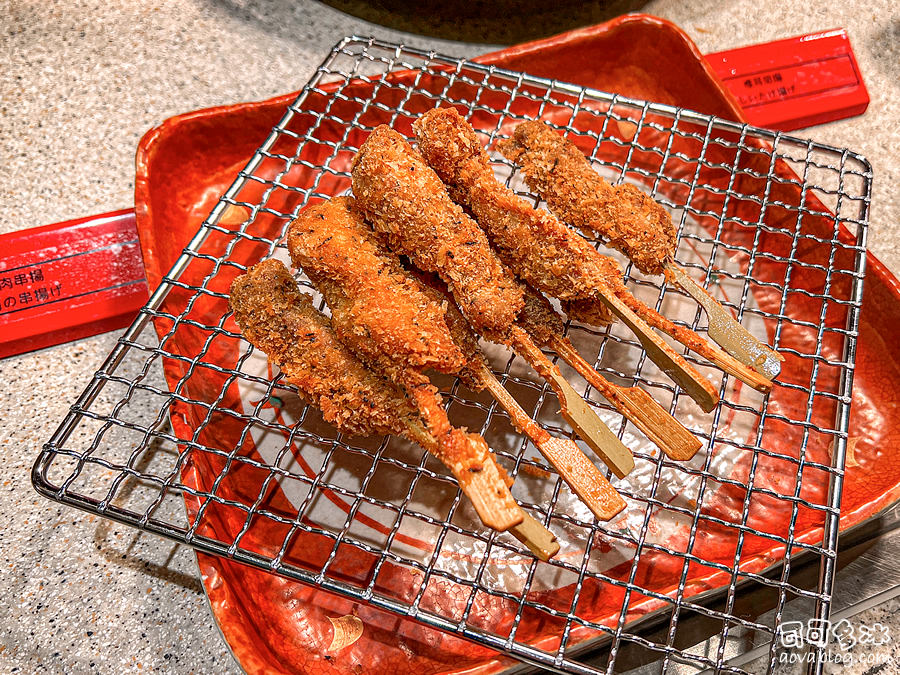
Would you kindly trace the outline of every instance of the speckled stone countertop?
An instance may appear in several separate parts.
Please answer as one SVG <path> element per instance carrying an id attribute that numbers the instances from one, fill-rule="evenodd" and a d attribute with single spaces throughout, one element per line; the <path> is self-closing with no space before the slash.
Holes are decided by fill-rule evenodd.
<path id="1" fill-rule="evenodd" d="M 179 0 L 140 3 L 117 0 L 68 2 L 0 0 L 0 233 L 130 206 L 133 202 L 133 155 L 140 135 L 169 116 L 197 108 L 263 98 L 300 88 L 333 44 L 347 33 L 370 34 L 459 56 L 482 54 L 509 34 L 483 32 L 480 43 L 454 42 L 390 30 L 311 1 Z M 99 672 L 148 671 L 239 672 L 211 619 L 190 549 L 49 503 L 31 489 L 28 472 L 37 453 L 113 344 L 116 336 L 108 334 L 0 361 L 0 618 L 0 672 Z M 855 150 L 868 157 L 876 173 L 869 246 L 894 273 L 900 273 L 900 198 L 897 194 L 900 135 L 900 16 L 893 0 L 853 3 L 734 0 L 729 2 L 659 0 L 647 3 L 613 3 L 619 10 L 636 9 L 672 20 L 686 30 L 705 52 L 836 27 L 847 28 L 872 98 L 866 115 L 798 132 L 819 141 Z M 599 6 L 588 2 L 575 18 L 587 24 L 607 18 Z M 541 19 L 544 35 L 572 27 Z M 507 22 L 527 32 L 529 19 L 511 16 Z"/>

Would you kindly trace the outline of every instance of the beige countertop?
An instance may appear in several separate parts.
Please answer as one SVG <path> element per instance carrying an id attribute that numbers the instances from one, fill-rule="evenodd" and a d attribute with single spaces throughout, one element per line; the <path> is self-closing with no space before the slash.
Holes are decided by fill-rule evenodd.
<path id="1" fill-rule="evenodd" d="M 0 0 L 0 233 L 133 205 L 135 147 L 142 133 L 169 116 L 197 108 L 263 98 L 300 88 L 333 44 L 348 33 L 369 34 L 459 56 L 474 56 L 492 47 L 489 33 L 482 44 L 456 42 L 403 33 L 360 20 L 321 3 L 229 0 L 33 2 Z M 29 471 L 34 458 L 116 340 L 108 334 L 0 361 L 0 523 L 0 671 L 109 672 L 141 670 L 231 672 L 238 670 L 216 630 L 197 579 L 195 558 L 189 549 L 46 501 L 30 488 Z M 872 99 L 867 114 L 795 133 L 829 144 L 849 148 L 866 156 L 875 168 L 869 244 L 871 249 L 895 274 L 900 272 L 900 199 L 897 195 L 900 135 L 900 15 L 895 1 L 879 0 L 864 4 L 828 2 L 784 3 L 739 0 L 723 2 L 657 0 L 639 9 L 679 23 L 706 52 L 837 27 L 847 28 Z M 603 18 L 603 12 L 589 3 L 578 17 L 586 23 Z M 509 22 L 528 21 L 512 15 Z"/>

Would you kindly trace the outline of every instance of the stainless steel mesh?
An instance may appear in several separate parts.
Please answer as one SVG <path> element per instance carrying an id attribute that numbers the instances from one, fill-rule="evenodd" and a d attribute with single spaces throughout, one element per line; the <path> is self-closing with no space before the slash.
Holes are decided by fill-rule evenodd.
<path id="1" fill-rule="evenodd" d="M 217 205 L 45 447 L 34 468 L 36 489 L 52 499 L 416 619 L 544 668 L 580 673 L 620 670 L 624 651 L 637 650 L 661 672 L 677 669 L 745 672 L 725 661 L 728 640 L 740 632 L 770 645 L 770 670 L 777 664 L 780 609 L 792 596 L 816 599 L 816 618 L 827 617 L 831 597 L 858 317 L 861 299 L 871 171 L 863 158 L 846 151 L 662 105 L 647 103 L 355 36 L 339 42 Z M 282 255 L 285 226 L 306 203 L 348 191 L 350 160 L 369 130 L 384 122 L 407 134 L 416 115 L 438 104 L 455 104 L 489 144 L 502 137 L 521 119 L 543 117 L 570 135 L 612 182 L 635 181 L 669 209 L 679 225 L 678 259 L 749 326 L 788 357 L 774 394 L 764 398 L 685 352 L 697 367 L 721 387 L 722 403 L 707 416 L 655 369 L 632 336 L 620 326 L 598 329 L 571 323 L 568 335 L 605 375 L 620 384 L 644 386 L 705 442 L 696 459 L 682 465 L 668 460 L 589 388 L 584 396 L 637 454 L 636 472 L 615 484 L 630 503 L 625 515 L 607 524 L 594 521 L 509 426 L 497 405 L 448 378 L 439 380 L 451 418 L 482 432 L 516 481 L 514 493 L 528 511 L 559 535 L 564 548 L 547 564 L 530 558 L 515 539 L 481 529 L 450 478 L 430 456 L 395 439 L 353 439 L 334 432 L 240 336 L 226 308 L 229 279 L 263 257 Z M 551 431 L 566 435 L 547 387 L 506 351 L 485 346 L 502 383 Z M 673 319 L 702 332 L 705 317 L 678 292 L 622 263 L 627 284 L 635 294 Z M 750 582 L 772 589 L 775 622 L 760 623 L 737 604 L 739 587 Z M 678 632 L 689 615 L 711 622 L 714 647 L 699 651 L 684 645 Z M 792 585 L 790 565 L 800 555 L 818 556 L 822 568 L 818 589 Z M 513 168 L 495 153 L 497 175 L 524 196 L 529 193 Z M 365 574 L 351 574 L 352 560 L 364 560 Z M 644 632 L 649 617 L 665 629 Z"/>

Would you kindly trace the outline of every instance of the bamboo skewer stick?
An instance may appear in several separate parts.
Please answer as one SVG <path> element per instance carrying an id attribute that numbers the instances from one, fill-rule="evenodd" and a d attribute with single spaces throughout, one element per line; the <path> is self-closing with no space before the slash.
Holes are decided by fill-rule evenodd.
<path id="1" fill-rule="evenodd" d="M 503 531 L 523 523 L 524 514 L 510 493 L 506 477 L 495 461 L 483 439 L 437 424 L 443 436 L 437 437 L 425 428 L 423 420 L 417 416 L 417 407 L 401 389 L 368 368 L 337 338 L 329 319 L 313 307 L 310 297 L 300 292 L 295 281 L 281 262 L 268 260 L 258 264 L 233 281 L 230 292 L 230 303 L 243 336 L 279 366 L 287 379 L 296 385 L 304 397 L 322 410 L 324 418 L 340 429 L 354 435 L 394 433 L 419 443 L 447 466 L 473 504 L 486 526 Z"/>
<path id="2" fill-rule="evenodd" d="M 698 284 L 679 266 L 670 259 L 666 265 L 666 269 L 670 274 L 672 279 L 698 303 L 703 307 L 707 314 L 709 326 L 708 335 L 729 354 L 771 381 L 779 375 L 784 357 L 766 344 L 748 332 L 717 300 Z M 704 354 L 708 358 L 721 367 L 756 388 L 752 383 Z"/>
<path id="3" fill-rule="evenodd" d="M 532 287 L 527 286 L 525 306 L 519 315 L 519 323 L 538 345 L 552 349 L 613 404 L 616 409 L 639 428 L 670 457 L 677 460 L 689 459 L 696 453 L 701 444 L 697 439 L 644 391 L 636 387 L 625 388 L 612 384 L 584 360 L 566 336 L 564 322 L 559 313 L 542 294 Z M 600 302 L 590 308 L 598 307 L 608 311 Z"/>
<path id="4" fill-rule="evenodd" d="M 698 404 L 704 412 L 710 412 L 718 403 L 719 397 L 712 384 L 701 375 L 666 343 L 614 293 L 607 291 L 598 296 L 604 303 L 638 338 L 650 358 Z"/>
<path id="5" fill-rule="evenodd" d="M 467 365 L 460 374 L 469 385 L 476 389 L 486 389 L 507 412 L 514 427 L 521 433 L 527 435 L 556 470 L 574 493 L 581 498 L 595 516 L 602 520 L 609 520 L 624 508 L 625 503 L 605 477 L 572 440 L 555 438 L 530 418 L 517 402 L 493 375 L 482 354 L 474 331 L 458 309 L 447 287 L 435 277 L 419 272 L 412 272 L 435 301 L 445 304 L 445 318 L 453 340 L 465 356 Z"/>
<path id="6" fill-rule="evenodd" d="M 705 358 L 724 371 L 736 377 L 758 391 L 765 393 L 770 392 L 773 383 L 763 374 L 749 368 L 714 344 L 709 343 L 693 331 L 675 323 L 639 301 L 626 291 L 617 293 L 626 305 L 652 327 L 656 328 L 667 334 L 696 353 Z"/>
<path id="7" fill-rule="evenodd" d="M 703 357 L 724 371 L 763 393 L 768 393 L 774 384 L 763 374 L 746 366 L 716 345 L 706 341 L 693 331 L 677 324 L 660 314 L 655 310 L 641 302 L 623 288 L 604 294 L 604 300 L 615 297 L 647 325 L 669 335 L 692 351 Z M 603 303 L 593 299 L 584 299 L 568 303 L 567 310 L 569 316 L 584 323 L 593 324 L 597 323 L 595 306 L 609 307 L 609 302 Z M 692 368 L 681 376 L 691 379 L 696 379 L 696 370 Z M 675 362 L 682 370 L 687 363 L 679 354 Z M 656 356 L 652 353 L 648 353 L 652 360 L 656 361 Z M 659 364 L 664 369 L 671 364 Z"/>
<path id="8" fill-rule="evenodd" d="M 504 531 L 520 523 L 522 519 L 517 513 L 518 506 L 513 499 L 492 453 L 482 438 L 469 436 L 452 427 L 439 395 L 431 386 L 426 376 L 410 369 L 401 386 L 417 410 L 423 421 L 427 437 L 419 435 L 422 440 L 426 440 L 432 444 L 424 447 L 449 468 L 459 483 L 462 490 L 470 499 L 485 524 L 495 530 Z M 458 445 L 461 441 L 467 443 L 469 451 L 466 456 L 481 457 L 482 461 L 473 467 L 460 461 L 454 454 L 459 452 Z M 486 521 L 485 517 L 496 519 L 496 523 Z M 418 385 L 410 384 L 419 380 Z"/>
<path id="9" fill-rule="evenodd" d="M 511 499 L 507 499 L 503 492 L 509 495 L 508 490 L 500 490 L 498 486 L 506 487 L 505 477 L 492 455 L 479 472 L 470 471 L 463 477 L 448 464 L 463 492 L 469 499 L 484 524 L 500 532 L 507 531 L 524 544 L 537 557 L 547 562 L 560 548 L 555 536 Z M 439 456 L 439 443 L 425 427 L 412 420 L 406 420 L 406 427 L 410 438 L 434 455 Z M 484 514 L 488 514 L 487 521 Z"/>
<path id="10" fill-rule="evenodd" d="M 471 470 L 460 470 L 459 466 L 452 463 L 446 463 L 459 484 L 462 491 L 468 497 L 483 523 L 492 529 L 502 532 L 522 523 L 524 514 L 507 489 L 501 490 L 499 486 L 506 487 L 506 483 L 493 459 L 483 462 L 479 471 Z M 407 428 L 415 441 L 438 458 L 442 456 L 437 439 L 424 427 L 412 422 L 407 422 Z"/>
<path id="11" fill-rule="evenodd" d="M 548 382 L 559 400 L 562 415 L 569 423 L 573 429 L 619 478 L 624 478 L 634 467 L 634 458 L 631 452 L 600 419 L 564 378 L 557 367 L 550 362 L 522 328 L 514 326 L 511 332 L 512 346 L 535 370 L 538 374 Z"/>
<path id="12" fill-rule="evenodd" d="M 523 510 L 524 521 L 508 531 L 527 547 L 535 556 L 544 561 L 550 560 L 560 549 L 556 536 L 535 519 Z"/>
<path id="13" fill-rule="evenodd" d="M 680 462 L 691 459 L 701 447 L 701 442 L 663 408 L 646 392 L 638 387 L 624 387 L 613 384 L 596 371 L 577 351 L 572 343 L 566 337 L 554 335 L 550 340 L 549 347 L 555 351 L 622 414 L 633 423 L 670 458 Z"/>
<path id="14" fill-rule="evenodd" d="M 404 387 L 425 421 L 426 427 L 407 421 L 407 427 L 416 437 L 416 441 L 444 463 L 450 469 L 464 493 L 469 499 L 484 524 L 497 531 L 508 531 L 526 546 L 535 555 L 546 562 L 559 550 L 555 535 L 528 514 L 514 501 L 508 488 L 505 472 L 499 467 L 493 454 L 488 450 L 484 461 L 478 469 L 464 467 L 448 458 L 443 450 L 443 445 L 432 433 L 431 428 L 437 431 L 450 430 L 450 423 L 436 393 L 429 387 Z M 484 449 L 477 446 L 485 442 L 479 437 L 466 437 L 467 441 L 474 446 L 471 451 L 479 454 Z M 411 371 L 405 380 L 412 381 L 415 374 Z"/>
<path id="15" fill-rule="evenodd" d="M 572 440 L 555 438 L 531 419 L 518 403 L 500 383 L 482 362 L 475 375 L 478 380 L 507 412 L 514 426 L 530 438 L 570 488 L 585 504 L 598 519 L 608 521 L 624 509 L 626 503 L 597 467 L 587 458 Z"/>

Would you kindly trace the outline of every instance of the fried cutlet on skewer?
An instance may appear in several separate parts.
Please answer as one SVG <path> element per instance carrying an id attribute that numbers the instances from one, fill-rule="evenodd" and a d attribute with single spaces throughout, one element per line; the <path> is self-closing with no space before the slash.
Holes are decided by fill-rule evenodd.
<path id="1" fill-rule="evenodd" d="M 606 479 L 572 442 L 553 438 L 530 419 L 496 381 L 481 354 L 475 336 L 454 305 L 402 266 L 398 257 L 384 245 L 366 222 L 351 197 L 341 197 L 305 208 L 290 226 L 287 241 L 293 262 L 304 271 L 323 294 L 332 311 L 332 325 L 341 340 L 378 371 L 387 375 L 430 408 L 429 416 L 443 415 L 442 426 L 449 426 L 435 390 L 422 370 L 432 368 L 450 374 L 460 374 L 478 389 L 487 387 L 509 411 L 517 427 L 529 435 L 571 487 L 599 519 L 608 520 L 624 508 L 625 503 Z"/>
<path id="2" fill-rule="evenodd" d="M 469 124 L 453 108 L 440 108 L 425 113 L 413 125 L 420 151 L 428 163 L 448 186 L 452 196 L 473 213 L 477 222 L 485 231 L 497 253 L 516 275 L 542 292 L 568 302 L 589 299 L 599 305 L 601 301 L 634 331 L 654 361 L 707 411 L 718 403 L 718 395 L 711 384 L 662 340 L 618 298 L 621 271 L 614 259 L 598 254 L 589 243 L 545 211 L 535 209 L 495 179 L 487 154 Z"/>
<path id="3" fill-rule="evenodd" d="M 587 241 L 548 212 L 537 209 L 495 179 L 488 156 L 468 122 L 453 108 L 430 110 L 413 124 L 422 154 L 450 188 L 453 196 L 471 210 L 502 258 L 518 276 L 548 294 L 576 305 L 595 307 L 602 302 L 630 327 L 648 350 L 648 355 L 707 411 L 716 405 L 718 396 L 711 384 L 652 332 L 644 321 L 673 333 L 674 337 L 727 371 L 757 388 L 767 390 L 772 384 L 715 346 L 708 344 L 694 332 L 678 326 L 634 298 L 621 281 L 621 271 L 614 260 L 597 252 Z"/>
<path id="4" fill-rule="evenodd" d="M 516 321 L 537 344 L 555 351 L 624 416 L 631 421 L 673 460 L 682 461 L 692 458 L 703 444 L 670 414 L 666 411 L 645 391 L 637 387 L 624 387 L 616 385 L 605 378 L 584 359 L 566 336 L 563 318 L 540 292 L 524 283 L 524 305 Z M 469 365 L 459 374 L 472 389 L 477 390 L 486 387 L 498 398 L 496 388 L 502 386 L 492 377 L 492 383 L 487 383 L 476 372 L 478 363 L 483 364 L 476 337 L 467 321 L 460 313 L 445 285 L 433 275 L 415 271 L 424 284 L 443 296 L 448 303 L 446 318 L 456 343 L 467 357 Z M 528 433 L 517 423 L 516 428 L 522 433 Z M 482 365 L 483 372 L 491 375 L 490 371 Z"/>
<path id="5" fill-rule="evenodd" d="M 248 341 L 266 353 L 308 401 L 322 411 L 324 419 L 341 430 L 354 435 L 395 434 L 420 444 L 449 468 L 486 526 L 501 531 L 520 526 L 527 517 L 509 493 L 506 476 L 487 451 L 483 439 L 468 435 L 472 440 L 455 449 L 440 443 L 425 427 L 416 409 L 402 390 L 364 365 L 335 335 L 328 319 L 314 308 L 309 297 L 301 292 L 283 263 L 268 259 L 252 267 L 232 283 L 230 302 L 236 321 Z"/>
<path id="6" fill-rule="evenodd" d="M 526 121 L 517 125 L 512 138 L 497 143 L 497 149 L 509 160 L 520 166 L 529 186 L 545 200 L 553 213 L 567 224 L 601 235 L 609 246 L 622 252 L 641 270 L 648 274 L 663 274 L 666 260 L 674 256 L 677 243 L 677 232 L 666 211 L 650 197 L 633 185 L 625 184 L 614 187 L 605 181 L 595 172 L 579 149 L 541 121 Z"/>
<path id="7" fill-rule="evenodd" d="M 317 204 L 302 211 L 289 228 L 287 240 L 293 263 L 303 270 L 325 298 L 332 312 L 332 325 L 340 340 L 377 372 L 384 374 L 404 389 L 417 404 L 431 432 L 440 442 L 455 445 L 461 432 L 450 425 L 438 393 L 424 371 L 429 368 L 444 372 L 457 372 L 465 359 L 450 337 L 441 312 L 417 286 L 403 275 L 398 263 L 380 254 L 371 240 L 370 232 L 351 198 L 344 197 Z"/>
<path id="8" fill-rule="evenodd" d="M 324 419 L 341 430 L 354 435 L 387 434 L 405 435 L 407 423 L 415 423 L 418 416 L 404 392 L 364 366 L 335 336 L 326 317 L 313 307 L 310 297 L 299 290 L 295 281 L 283 264 L 276 260 L 266 260 L 252 267 L 231 284 L 230 303 L 236 321 L 246 339 L 267 354 L 281 369 L 287 379 L 297 386 L 307 401 L 322 411 Z"/>
<path id="9" fill-rule="evenodd" d="M 550 210 L 559 218 L 570 225 L 598 235 L 611 247 L 623 252 L 641 271 L 651 275 L 662 274 L 680 286 L 706 309 L 709 319 L 709 335 L 734 357 L 771 379 L 778 375 L 783 357 L 748 332 L 674 261 L 677 239 L 676 229 L 665 209 L 648 195 L 631 184 L 611 186 L 595 171 L 588 160 L 572 142 L 541 121 L 526 121 L 516 127 L 513 137 L 497 144 L 498 149 L 511 161 L 519 165 L 529 186 L 546 201 Z M 683 342 L 669 326 L 656 326 Z"/>
<path id="10" fill-rule="evenodd" d="M 288 228 L 287 243 L 294 264 L 303 270 L 324 296 L 332 312 L 332 324 L 340 339 L 366 362 L 396 379 L 403 379 L 409 370 L 421 371 L 429 368 L 446 373 L 457 373 L 465 359 L 448 332 L 443 312 L 402 267 L 396 256 L 378 241 L 352 197 L 338 197 L 306 207 Z"/>
<path id="11" fill-rule="evenodd" d="M 609 430 L 515 321 L 524 303 L 523 289 L 495 255 L 481 229 L 450 199 L 442 182 L 403 137 L 385 125 L 376 128 L 364 142 L 354 160 L 352 172 L 353 191 L 358 203 L 375 229 L 385 235 L 394 252 L 408 256 L 417 268 L 438 274 L 448 286 L 464 316 L 485 339 L 512 346 L 550 384 L 560 401 L 561 413 L 577 432 L 620 478 L 634 467 L 633 456 L 615 435 Z"/>

